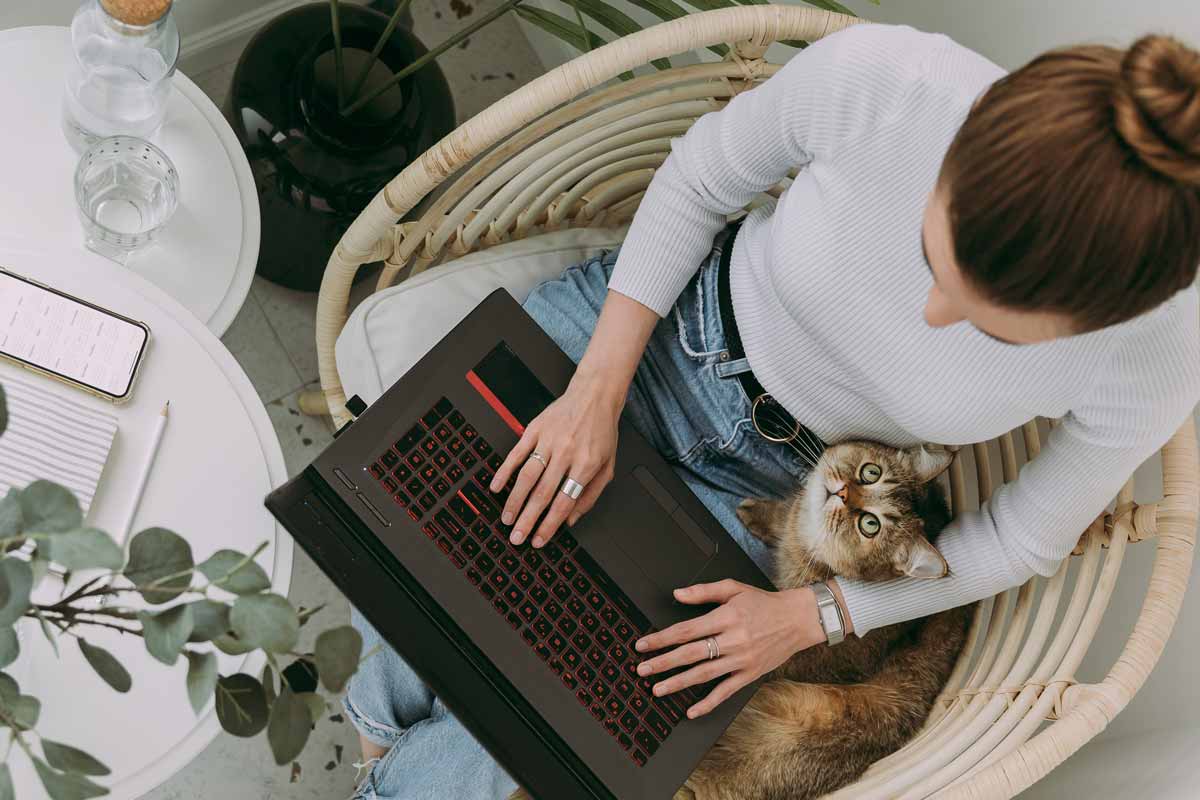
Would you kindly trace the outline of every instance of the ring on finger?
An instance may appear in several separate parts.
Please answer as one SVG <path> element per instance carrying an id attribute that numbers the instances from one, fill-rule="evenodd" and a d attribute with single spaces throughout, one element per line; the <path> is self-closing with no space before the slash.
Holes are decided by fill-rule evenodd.
<path id="1" fill-rule="evenodd" d="M 711 636 L 704 640 L 708 653 L 708 660 L 714 660 L 720 657 L 720 648 L 716 638 Z"/>
<path id="2" fill-rule="evenodd" d="M 541 454 L 536 451 L 534 451 L 530 454 L 529 459 L 535 460 L 541 464 L 543 468 L 547 468 L 548 464 L 547 460 Z"/>
<path id="3" fill-rule="evenodd" d="M 584 490 L 585 485 L 569 477 L 562 484 L 561 492 L 573 500 L 577 500 Z"/>

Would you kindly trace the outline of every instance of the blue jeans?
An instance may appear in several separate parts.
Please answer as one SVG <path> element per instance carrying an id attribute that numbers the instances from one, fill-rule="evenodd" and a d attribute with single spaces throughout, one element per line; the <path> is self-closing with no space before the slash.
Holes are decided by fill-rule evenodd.
<path id="1" fill-rule="evenodd" d="M 638 369 L 624 412 L 632 425 L 656 447 L 745 551 L 768 573 L 768 551 L 741 523 L 734 510 L 745 497 L 783 496 L 805 478 L 808 467 L 786 446 L 769 442 L 756 433 L 750 420 L 750 403 L 736 375 L 749 368 L 744 359 L 729 359 L 718 308 L 717 277 L 722 235 L 712 253 L 680 297 L 671 315 L 656 326 Z M 364 638 L 364 651 L 379 647 L 353 678 L 345 703 L 347 714 L 365 738 L 390 750 L 372 768 L 355 795 L 356 800 L 434 800 L 497 800 L 505 797 L 517 786 L 400 657 L 356 611 L 351 619 Z M 538 286 L 525 302 L 525 309 L 574 361 L 580 361 L 597 321 L 617 254 L 614 250 L 566 270 L 562 277 Z"/>

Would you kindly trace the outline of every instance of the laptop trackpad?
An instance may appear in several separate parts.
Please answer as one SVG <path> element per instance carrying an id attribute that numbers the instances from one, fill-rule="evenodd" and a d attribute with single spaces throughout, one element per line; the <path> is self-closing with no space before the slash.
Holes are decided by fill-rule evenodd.
<path id="1" fill-rule="evenodd" d="M 609 489 L 610 496 L 620 498 L 621 516 L 627 524 L 619 526 L 614 538 L 627 556 L 660 588 L 667 591 L 690 585 L 716 553 L 717 543 L 681 508 L 668 491 L 646 467 L 638 466 L 632 472 L 617 478 Z"/>

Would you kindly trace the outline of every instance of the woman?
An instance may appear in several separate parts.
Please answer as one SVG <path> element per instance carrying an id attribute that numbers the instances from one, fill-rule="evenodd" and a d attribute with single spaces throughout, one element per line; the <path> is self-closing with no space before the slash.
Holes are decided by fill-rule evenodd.
<path id="1" fill-rule="evenodd" d="M 830 582 L 848 631 L 865 631 L 980 599 L 1052 571 L 1136 466 L 1165 442 L 1200 398 L 1200 336 L 1195 278 L 1200 257 L 1200 54 L 1167 37 L 1146 37 L 1127 50 L 1084 46 L 1043 55 L 1011 75 L 947 38 L 900 27 L 864 25 L 833 35 L 796 55 L 778 75 L 696 122 L 655 176 L 620 252 L 578 266 L 531 294 L 526 308 L 579 364 L 567 392 L 532 423 L 495 478 L 516 481 L 503 513 L 517 543 L 532 535 L 535 548 L 587 512 L 610 480 L 621 411 L 657 445 L 716 516 L 761 564 L 765 557 L 731 512 L 743 496 L 780 494 L 805 476 L 803 434 L 793 450 L 759 435 L 764 413 L 827 441 L 862 437 L 902 447 L 925 441 L 962 445 L 998 436 L 1035 416 L 1062 418 L 1039 455 L 979 512 L 963 514 L 938 539 L 952 574 L 936 581 Z M 389 649 L 357 675 L 347 703 L 375 763 L 362 796 L 492 798 L 505 795 L 514 784 Z M 717 679 L 717 687 L 687 712 L 699 716 L 800 649 L 825 641 L 812 589 L 767 592 L 725 581 L 679 589 L 680 602 L 720 604 L 714 611 L 642 639 L 643 675 L 689 667 L 656 685 L 662 693 Z M 752 212 L 735 233 L 724 220 L 795 167 L 801 171 L 775 208 Z M 359 620 L 369 642 L 378 636 Z"/>

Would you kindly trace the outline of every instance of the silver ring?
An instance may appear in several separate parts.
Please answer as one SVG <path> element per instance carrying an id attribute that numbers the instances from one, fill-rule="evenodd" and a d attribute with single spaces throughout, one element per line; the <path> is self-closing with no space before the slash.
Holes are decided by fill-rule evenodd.
<path id="1" fill-rule="evenodd" d="M 546 459 L 538 452 L 535 451 L 530 454 L 529 459 L 537 460 L 544 468 L 548 466 Z"/>
<path id="2" fill-rule="evenodd" d="M 566 495 L 572 500 L 576 500 L 584 490 L 584 485 L 568 477 L 562 485 L 561 492 Z"/>
<path id="3" fill-rule="evenodd" d="M 714 660 L 720 657 L 720 648 L 715 637 L 709 637 L 705 639 L 705 643 L 708 649 L 708 660 Z"/>

